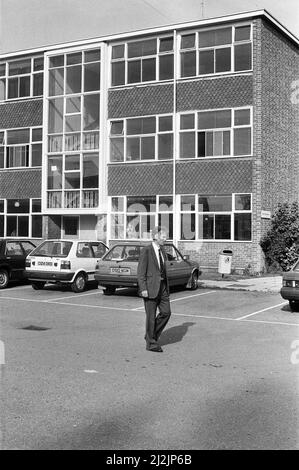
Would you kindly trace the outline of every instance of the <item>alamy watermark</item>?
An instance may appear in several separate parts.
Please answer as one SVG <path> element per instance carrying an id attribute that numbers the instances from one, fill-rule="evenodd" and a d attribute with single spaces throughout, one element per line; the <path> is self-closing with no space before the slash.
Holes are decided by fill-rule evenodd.
<path id="1" fill-rule="evenodd" d="M 299 364 L 299 340 L 294 340 L 291 344 L 291 349 L 295 349 L 294 350 L 291 354 L 290 360 L 293 365 L 295 365 Z"/>
<path id="2" fill-rule="evenodd" d="M 299 78 L 298 80 L 294 80 L 291 84 L 291 89 L 294 90 L 291 94 L 291 103 L 294 104 L 299 104 Z"/>

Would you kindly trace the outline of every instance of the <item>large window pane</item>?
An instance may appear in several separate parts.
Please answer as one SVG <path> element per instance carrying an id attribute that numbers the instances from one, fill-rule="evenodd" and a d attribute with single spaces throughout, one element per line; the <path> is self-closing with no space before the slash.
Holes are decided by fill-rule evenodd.
<path id="1" fill-rule="evenodd" d="M 83 129 L 86 130 L 92 130 L 99 129 L 99 120 L 100 98 L 100 94 L 90 94 L 92 95 L 88 95 L 84 96 L 84 112 L 83 117 L 84 121 L 84 125 Z"/>
<path id="2" fill-rule="evenodd" d="M 99 61 L 94 63 L 90 63 L 85 65 L 84 68 L 84 90 L 85 92 L 89 91 L 98 90 L 100 89 L 100 65 Z"/>
<path id="3" fill-rule="evenodd" d="M 81 115 L 79 114 L 75 115 L 66 115 L 65 118 L 65 132 L 71 132 L 80 131 L 81 127 Z"/>
<path id="4" fill-rule="evenodd" d="M 6 98 L 6 83 L 5 79 L 0 79 L 0 101 L 5 100 Z"/>
<path id="5" fill-rule="evenodd" d="M 33 77 L 33 96 L 38 96 L 43 95 L 43 74 L 34 74 Z"/>
<path id="6" fill-rule="evenodd" d="M 234 124 L 235 126 L 244 125 L 249 125 L 250 123 L 250 110 L 248 109 L 243 109 L 239 110 L 235 110 L 234 115 Z"/>
<path id="7" fill-rule="evenodd" d="M 231 110 L 225 110 L 221 111 L 198 112 L 198 128 L 201 129 L 225 128 L 231 127 Z"/>
<path id="8" fill-rule="evenodd" d="M 128 57 L 130 58 L 156 54 L 157 50 L 157 43 L 156 39 L 152 39 L 148 40 L 129 43 L 128 46 Z"/>
<path id="9" fill-rule="evenodd" d="M 158 159 L 171 159 L 173 156 L 173 135 L 171 134 L 160 134 L 158 137 Z"/>
<path id="10" fill-rule="evenodd" d="M 0 215 L 0 237 L 3 237 L 4 235 L 4 215 Z"/>
<path id="11" fill-rule="evenodd" d="M 124 159 L 124 139 L 122 138 L 111 138 L 110 143 L 110 161 L 112 162 L 116 162 L 123 161 Z"/>
<path id="12" fill-rule="evenodd" d="M 16 236 L 18 235 L 17 230 L 17 216 L 7 216 L 6 219 L 7 226 L 6 228 L 6 232 L 7 236 Z"/>
<path id="13" fill-rule="evenodd" d="M 234 155 L 250 155 L 251 153 L 251 129 L 249 128 L 242 128 L 238 129 L 234 129 Z"/>
<path id="14" fill-rule="evenodd" d="M 192 52 L 187 52 L 181 53 L 181 77 L 185 77 L 192 76 L 196 75 L 196 52 L 190 51 Z"/>
<path id="15" fill-rule="evenodd" d="M 13 78 L 8 80 L 8 99 L 16 98 L 19 97 L 19 83 L 18 78 Z"/>
<path id="16" fill-rule="evenodd" d="M 136 60 L 138 61 L 132 61 L 128 62 L 128 83 L 133 83 L 140 82 L 141 80 L 141 60 Z"/>
<path id="17" fill-rule="evenodd" d="M 127 199 L 127 212 L 155 212 L 156 210 L 156 196 L 129 196 Z"/>
<path id="18" fill-rule="evenodd" d="M 231 69 L 231 48 L 220 48 L 222 49 L 218 49 L 215 51 L 216 55 L 216 65 L 215 72 L 221 72 L 230 71 Z"/>
<path id="19" fill-rule="evenodd" d="M 154 58 L 150 59 L 146 59 L 142 60 L 142 81 L 151 81 L 156 79 L 156 59 Z"/>
<path id="20" fill-rule="evenodd" d="M 49 71 L 49 96 L 63 95 L 64 83 L 64 69 L 62 68 L 57 68 L 59 69 L 54 69 Z"/>
<path id="21" fill-rule="evenodd" d="M 30 210 L 29 199 L 8 199 L 7 202 L 7 212 L 10 213 L 29 213 Z"/>
<path id="22" fill-rule="evenodd" d="M 195 240 L 195 234 L 196 236 L 195 229 L 195 214 L 193 213 L 184 213 L 186 214 L 181 214 L 181 239 L 184 240 Z"/>
<path id="23" fill-rule="evenodd" d="M 236 240 L 243 241 L 247 241 L 251 240 L 251 214 L 247 213 L 243 214 L 235 214 L 234 217 L 234 239 Z"/>
<path id="24" fill-rule="evenodd" d="M 139 160 L 140 158 L 140 138 L 138 137 L 136 138 L 128 138 L 127 141 L 127 153 L 126 158 L 128 161 L 135 160 Z"/>
<path id="25" fill-rule="evenodd" d="M 195 156 L 195 132 L 186 132 L 180 134 L 180 158 L 194 158 Z"/>
<path id="26" fill-rule="evenodd" d="M 155 137 L 142 137 L 141 140 L 141 159 L 154 159 L 155 157 Z"/>
<path id="27" fill-rule="evenodd" d="M 251 58 L 251 45 L 250 43 L 248 44 L 244 44 L 236 45 L 235 48 L 235 71 L 248 70 L 252 69 Z"/>
<path id="28" fill-rule="evenodd" d="M 86 188 L 98 188 L 99 180 L 98 159 L 98 155 L 96 154 L 86 154 L 83 158 L 83 187 Z"/>
<path id="29" fill-rule="evenodd" d="M 251 198 L 250 194 L 236 194 L 235 197 L 235 210 L 238 211 L 251 210 Z"/>
<path id="30" fill-rule="evenodd" d="M 9 68 L 8 66 L 9 74 L 10 76 L 15 75 L 20 75 L 28 73 L 32 72 L 31 71 L 31 59 L 27 59 L 23 60 L 13 61 L 9 63 Z"/>
<path id="31" fill-rule="evenodd" d="M 241 41 L 250 39 L 250 35 L 251 27 L 250 25 L 247 25 L 245 26 L 236 27 L 235 30 L 235 41 Z"/>
<path id="32" fill-rule="evenodd" d="M 205 74 L 214 73 L 214 52 L 213 50 L 210 50 L 206 51 L 200 51 L 199 54 L 199 74 Z"/>
<path id="33" fill-rule="evenodd" d="M 56 156 L 54 157 L 49 157 L 48 160 L 48 189 L 61 189 L 62 187 L 62 156 Z"/>
<path id="34" fill-rule="evenodd" d="M 11 130 L 7 131 L 7 144 L 10 145 L 24 144 L 29 143 L 30 137 L 30 133 L 29 128 L 25 129 L 21 129 Z"/>
<path id="35" fill-rule="evenodd" d="M 215 239 L 230 239 L 231 237 L 231 215 L 225 215 L 215 214 Z"/>
<path id="36" fill-rule="evenodd" d="M 19 96 L 22 97 L 30 96 L 30 76 L 25 76 L 27 77 L 20 77 L 19 80 Z"/>
<path id="37" fill-rule="evenodd" d="M 228 212 L 232 210 L 232 200 L 231 195 L 219 195 L 221 196 L 215 195 L 217 196 L 199 196 L 198 199 L 198 208 L 199 212 L 215 212 L 226 211 Z"/>
<path id="38" fill-rule="evenodd" d="M 224 28 L 199 32 L 199 47 L 220 46 L 218 45 L 230 44 L 232 41 L 232 28 L 230 27 L 228 28 Z"/>
<path id="39" fill-rule="evenodd" d="M 80 170 L 80 155 L 66 155 L 65 158 L 65 170 L 68 171 Z"/>
<path id="40" fill-rule="evenodd" d="M 48 129 L 49 133 L 58 133 L 62 132 L 63 128 L 63 98 L 58 98 L 49 101 L 49 116 Z"/>
<path id="41" fill-rule="evenodd" d="M 32 147 L 32 166 L 41 166 L 42 164 L 42 144 L 33 144 Z"/>
<path id="42" fill-rule="evenodd" d="M 71 66 L 73 67 L 68 67 L 66 70 L 66 92 L 67 94 L 76 93 L 80 93 L 81 91 L 81 73 L 82 67 L 80 66 Z"/>
<path id="43" fill-rule="evenodd" d="M 123 85 L 125 82 L 125 62 L 123 61 L 119 62 L 116 62 L 112 64 L 112 86 Z"/>
<path id="44" fill-rule="evenodd" d="M 80 173 L 75 173 L 71 172 L 73 173 L 66 173 L 65 176 L 65 189 L 79 189 L 80 187 Z"/>
<path id="45" fill-rule="evenodd" d="M 32 237 L 41 238 L 42 238 L 42 216 L 40 215 L 35 215 L 33 216 L 32 217 Z"/>

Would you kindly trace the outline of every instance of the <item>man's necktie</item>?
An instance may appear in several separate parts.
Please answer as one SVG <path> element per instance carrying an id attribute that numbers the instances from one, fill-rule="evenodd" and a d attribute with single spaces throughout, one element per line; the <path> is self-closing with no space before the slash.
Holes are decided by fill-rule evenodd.
<path id="1" fill-rule="evenodd" d="M 164 269 L 164 262 L 163 257 L 161 253 L 161 250 L 160 249 L 158 250 L 159 254 L 160 270 L 163 271 Z"/>

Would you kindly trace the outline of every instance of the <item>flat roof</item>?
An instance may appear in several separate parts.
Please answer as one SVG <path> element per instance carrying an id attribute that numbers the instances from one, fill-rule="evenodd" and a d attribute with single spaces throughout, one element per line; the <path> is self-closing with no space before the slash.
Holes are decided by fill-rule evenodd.
<path id="1" fill-rule="evenodd" d="M 294 35 L 276 19 L 266 10 L 262 9 L 235 14 L 209 18 L 195 21 L 176 24 L 172 24 L 159 27 L 149 28 L 134 31 L 130 31 L 121 33 L 96 37 L 83 40 L 66 42 L 57 44 L 47 45 L 35 48 L 22 50 L 3 54 L 0 54 L 0 59 L 1 59 L 23 55 L 54 51 L 58 49 L 65 48 L 81 47 L 85 45 L 91 45 L 95 43 L 117 41 L 152 34 L 158 34 L 165 33 L 171 30 L 175 30 L 180 31 L 185 29 L 189 29 L 207 26 L 215 24 L 220 24 L 228 22 L 253 19 L 259 17 L 263 17 L 268 20 L 293 42 L 299 46 L 299 39 Z"/>

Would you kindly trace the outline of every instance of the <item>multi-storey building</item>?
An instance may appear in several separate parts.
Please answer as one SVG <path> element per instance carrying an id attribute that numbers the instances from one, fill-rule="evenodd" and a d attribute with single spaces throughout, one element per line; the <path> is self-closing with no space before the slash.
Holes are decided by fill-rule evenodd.
<path id="1" fill-rule="evenodd" d="M 0 236 L 57 237 L 86 237 L 103 239 L 111 243 L 119 239 L 149 238 L 151 229 L 159 222 L 168 227 L 169 235 L 183 252 L 198 258 L 203 268 L 216 268 L 220 250 L 233 250 L 233 269 L 240 270 L 250 267 L 255 272 L 263 269 L 263 256 L 259 243 L 279 202 L 299 200 L 298 125 L 298 40 L 265 10 L 181 24 L 18 52 L 0 56 Z"/>

